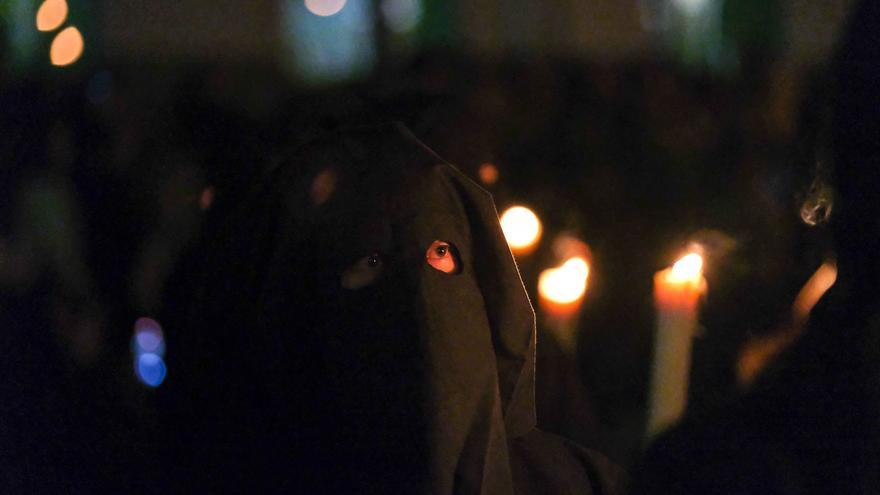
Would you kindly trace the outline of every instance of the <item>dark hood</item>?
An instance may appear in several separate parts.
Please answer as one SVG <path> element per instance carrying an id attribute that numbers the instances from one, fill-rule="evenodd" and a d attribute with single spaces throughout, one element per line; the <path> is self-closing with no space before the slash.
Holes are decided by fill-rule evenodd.
<path id="1" fill-rule="evenodd" d="M 420 143 L 400 125 L 389 125 L 335 133 L 296 150 L 281 164 L 271 169 L 232 219 L 208 243 L 204 286 L 178 350 L 179 366 L 193 370 L 169 385 L 193 400 L 187 414 L 194 415 L 182 441 L 204 446 L 194 457 L 205 474 L 197 483 L 227 488 L 260 480 L 267 488 L 344 493 L 513 493 L 508 446 L 534 428 L 534 313 L 501 230 L 491 196 Z M 426 262 L 426 251 L 436 239 L 450 244 L 458 265 L 456 273 L 443 273 Z M 356 283 L 342 282 L 352 275 Z"/>

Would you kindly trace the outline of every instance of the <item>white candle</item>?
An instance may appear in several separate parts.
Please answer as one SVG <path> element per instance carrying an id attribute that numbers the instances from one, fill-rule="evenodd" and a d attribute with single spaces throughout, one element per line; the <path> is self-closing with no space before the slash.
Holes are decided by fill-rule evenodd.
<path id="1" fill-rule="evenodd" d="M 702 257 L 695 253 L 689 253 L 669 268 L 656 273 L 654 279 L 654 299 L 657 318 L 655 327 L 654 350 L 649 400 L 649 415 L 646 438 L 650 438 L 678 421 L 684 411 L 687 401 L 688 377 L 690 369 L 692 340 L 698 324 L 697 306 L 700 295 L 705 291 L 706 283 L 702 275 Z"/>

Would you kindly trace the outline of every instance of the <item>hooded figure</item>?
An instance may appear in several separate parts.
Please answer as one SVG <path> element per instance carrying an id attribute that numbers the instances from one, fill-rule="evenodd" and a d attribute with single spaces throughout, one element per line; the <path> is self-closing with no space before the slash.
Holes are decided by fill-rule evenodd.
<path id="1" fill-rule="evenodd" d="M 434 493 L 438 494 L 613 493 L 621 491 L 621 473 L 599 455 L 534 428 L 535 316 L 503 235 L 491 196 L 424 146 L 399 124 L 337 132 L 300 148 L 281 165 L 270 170 L 236 214 L 210 237 L 201 293 L 179 338 L 169 342 L 170 372 L 168 385 L 174 393 L 171 467 L 177 485 L 185 491 L 320 493 Z"/>

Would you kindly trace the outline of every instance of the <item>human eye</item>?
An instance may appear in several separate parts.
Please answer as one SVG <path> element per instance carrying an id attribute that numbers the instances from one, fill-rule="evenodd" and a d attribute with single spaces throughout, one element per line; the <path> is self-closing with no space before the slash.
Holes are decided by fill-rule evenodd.
<path id="1" fill-rule="evenodd" d="M 431 266 L 439 271 L 450 274 L 460 271 L 460 262 L 454 246 L 448 242 L 439 240 L 435 240 L 428 248 L 426 252 L 426 262 Z"/>
<path id="2" fill-rule="evenodd" d="M 341 284 L 343 288 L 351 290 L 357 290 L 372 284 L 377 280 L 384 270 L 384 261 L 379 253 L 374 252 L 359 259 L 343 271 L 341 278 Z"/>

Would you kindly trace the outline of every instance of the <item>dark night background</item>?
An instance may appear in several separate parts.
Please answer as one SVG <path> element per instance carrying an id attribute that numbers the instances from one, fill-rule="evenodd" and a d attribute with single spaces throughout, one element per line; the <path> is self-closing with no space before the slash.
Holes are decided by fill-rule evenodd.
<path id="1" fill-rule="evenodd" d="M 137 370 L 132 338 L 136 319 L 147 316 L 161 322 L 169 356 L 182 329 L 180 314 L 200 233 L 236 202 L 255 172 L 290 147 L 335 126 L 400 120 L 431 148 L 479 182 L 479 166 L 490 162 L 500 171 L 497 182 L 484 184 L 494 195 L 499 211 L 513 204 L 528 204 L 544 222 L 543 241 L 534 253 L 517 259 L 539 317 L 538 408 L 541 427 L 572 437 L 630 468 L 643 446 L 654 312 L 651 299 L 653 273 L 671 264 L 689 242 L 704 245 L 709 288 L 694 349 L 688 412 L 698 413 L 732 401 L 742 389 L 736 370 L 744 351 L 785 333 L 793 297 L 824 260 L 835 258 L 826 230 L 801 221 L 801 205 L 816 193 L 814 179 L 823 177 L 828 153 L 829 60 L 853 2 L 792 0 L 560 0 L 533 2 L 514 0 L 348 0 L 339 13 L 323 18 L 309 12 L 301 0 L 156 0 L 152 2 L 69 0 L 66 20 L 46 33 L 35 28 L 37 0 L 0 1 L 0 322 L 3 388 L 0 397 L 0 440 L 46 456 L 73 485 L 101 480 L 115 492 L 162 490 L 160 430 L 156 412 L 162 391 L 159 368 Z M 550 332 L 536 301 L 538 272 L 556 263 L 551 241 L 564 232 L 582 239 L 592 250 L 589 286 L 577 322 L 577 348 L 571 353 Z M 69 65 L 53 66 L 49 54 L 56 33 L 75 25 L 84 39 L 83 55 Z M 6 486 L 26 492 L 12 474 Z"/>

